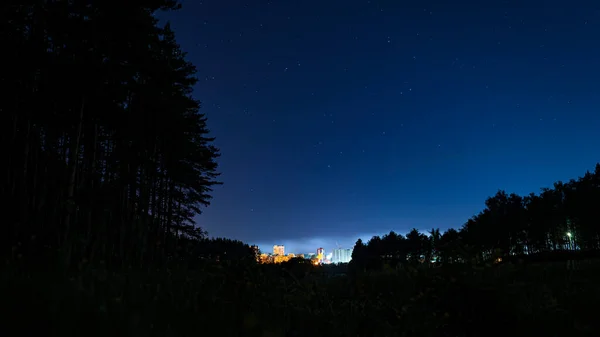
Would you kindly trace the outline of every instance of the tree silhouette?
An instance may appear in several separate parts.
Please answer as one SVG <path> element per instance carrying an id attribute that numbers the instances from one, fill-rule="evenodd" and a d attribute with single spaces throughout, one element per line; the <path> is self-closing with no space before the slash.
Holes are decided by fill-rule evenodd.
<path id="1" fill-rule="evenodd" d="M 517 256 L 556 253 L 562 252 L 563 256 L 573 256 L 564 251 L 591 251 L 600 249 L 600 210 L 597 206 L 600 202 L 600 164 L 596 164 L 594 172 L 587 172 L 580 178 L 571 180 L 567 183 L 557 182 L 550 188 L 543 188 L 539 194 L 532 193 L 524 197 L 501 190 L 485 200 L 485 208 L 465 222 L 460 230 L 450 229 L 442 233 L 437 229 L 431 229 L 428 236 L 413 228 L 405 237 L 392 232 L 382 237 L 375 236 L 365 246 L 359 239 L 354 249 L 352 261 L 354 270 L 380 268 L 385 264 L 390 264 L 391 258 L 396 258 L 397 262 L 393 264 L 428 264 L 433 260 L 443 264 L 450 264 L 462 262 L 475 263 L 497 262 Z"/>
<path id="2" fill-rule="evenodd" d="M 0 190 L 7 207 L 12 210 L 1 239 L 4 255 L 12 255 L 12 246 L 39 256 L 55 256 L 46 251 L 60 252 L 61 259 L 67 266 L 82 259 L 107 262 L 115 266 L 158 262 L 176 249 L 180 237 L 203 239 L 205 233 L 194 225 L 194 218 L 210 200 L 211 187 L 218 183 L 216 159 L 219 153 L 208 133 L 205 116 L 199 112 L 200 103 L 191 97 L 192 87 L 196 82 L 194 66 L 186 60 L 168 24 L 161 28 L 153 14 L 157 11 L 178 9 L 176 0 L 141 0 L 127 3 L 78 1 L 27 2 L 17 5 L 13 1 L 3 2 L 0 8 L 3 18 L 2 38 L 10 66 L 0 76 L 5 96 L 1 102 L 3 143 L 7 164 L 1 168 L 4 180 Z"/>
<path id="3" fill-rule="evenodd" d="M 439 256 L 439 262 L 444 263 L 450 264 L 455 263 L 460 261 L 461 255 L 461 238 L 459 232 L 452 228 L 450 228 L 442 234 L 439 240 L 437 245 L 437 249 Z"/>

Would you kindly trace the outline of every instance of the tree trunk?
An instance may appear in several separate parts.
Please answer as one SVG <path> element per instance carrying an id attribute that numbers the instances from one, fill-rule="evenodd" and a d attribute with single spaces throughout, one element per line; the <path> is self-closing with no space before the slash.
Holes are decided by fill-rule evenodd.
<path id="1" fill-rule="evenodd" d="M 63 245 L 65 250 L 64 261 L 65 265 L 70 265 L 70 257 L 72 246 L 69 240 L 71 239 L 70 235 L 71 229 L 72 214 L 76 211 L 76 204 L 74 200 L 74 195 L 76 179 L 78 157 L 79 155 L 79 145 L 82 133 L 83 119 L 85 104 L 85 98 L 82 98 L 81 106 L 80 107 L 79 120 L 75 134 L 75 137 L 71 140 L 71 144 L 69 164 L 70 168 L 67 192 L 67 211 L 65 217 L 65 221 Z"/>

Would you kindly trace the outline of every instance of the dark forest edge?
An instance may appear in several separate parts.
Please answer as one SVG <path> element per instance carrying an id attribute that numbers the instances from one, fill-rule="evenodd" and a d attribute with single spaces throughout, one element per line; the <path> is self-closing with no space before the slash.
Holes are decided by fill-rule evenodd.
<path id="1" fill-rule="evenodd" d="M 1 321 L 9 335 L 58 335 L 197 336 L 201 331 L 210 336 L 304 336 L 323 333 L 329 336 L 473 336 L 593 335 L 598 295 L 600 232 L 600 165 L 580 178 L 523 197 L 502 191 L 485 201 L 485 209 L 456 230 L 432 229 L 427 235 L 415 229 L 403 236 L 394 232 L 356 244 L 350 265 L 314 266 L 308 260 L 296 259 L 277 265 L 258 265 L 255 250 L 241 241 L 210 238 L 193 220 L 210 202 L 212 187 L 219 184 L 217 166 L 219 151 L 214 145 L 198 101 L 192 98 L 196 70 L 177 43 L 170 25 L 159 26 L 154 13 L 179 9 L 179 3 L 169 0 L 100 1 L 6 1 L 0 2 L 0 30 L 6 66 L 0 75 L 4 90 L 0 105 L 4 160 L 0 190 L 7 210 L 0 242 L 0 257 L 4 263 L 0 277 Z"/>
<path id="2" fill-rule="evenodd" d="M 485 208 L 466 222 L 459 230 L 450 228 L 442 234 L 439 229 L 433 229 L 426 235 L 414 229 L 404 236 L 391 232 L 381 237 L 375 235 L 366 245 L 359 239 L 354 248 L 351 264 L 356 265 L 360 269 L 380 269 L 383 264 L 394 265 L 408 261 L 437 264 L 450 264 L 461 263 L 478 264 L 521 259 L 532 260 L 539 260 L 543 257 L 549 259 L 572 257 L 595 256 L 600 247 L 600 196 L 600 164 L 597 164 L 593 172 L 588 171 L 580 178 L 571 180 L 567 183 L 556 182 L 552 188 L 543 188 L 540 194 L 532 193 L 524 197 L 501 190 L 485 201 Z"/>
<path id="3" fill-rule="evenodd" d="M 167 0 L 123 2 L 53 1 L 7 1 L 0 5 L 3 27 L 1 31 L 10 68 L 1 74 L 5 90 L 1 103 L 3 144 L 8 165 L 3 166 L 4 183 L 1 192 L 11 213 L 1 237 L 4 255 L 27 254 L 45 258 L 58 251 L 64 267 L 72 267 L 83 259 L 96 263 L 104 261 L 114 268 L 161 263 L 177 246 L 180 237 L 196 240 L 204 239 L 206 234 L 195 226 L 194 218 L 210 201 L 211 188 L 219 183 L 216 159 L 219 155 L 207 128 L 205 115 L 199 113 L 200 103 L 191 97 L 193 85 L 197 82 L 195 66 L 187 61 L 169 25 L 159 26 L 154 14 L 157 10 L 174 10 L 180 6 L 174 1 Z"/>

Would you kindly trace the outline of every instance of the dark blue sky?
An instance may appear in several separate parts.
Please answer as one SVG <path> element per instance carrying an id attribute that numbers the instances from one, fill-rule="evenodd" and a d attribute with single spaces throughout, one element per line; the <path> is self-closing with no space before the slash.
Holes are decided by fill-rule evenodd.
<path id="1" fill-rule="evenodd" d="M 181 11 L 167 15 L 189 59 L 197 65 L 200 80 L 194 95 L 201 101 L 222 156 L 219 161 L 224 185 L 215 189 L 212 204 L 197 220 L 211 235 L 239 239 L 270 251 L 273 244 L 285 243 L 287 252 L 311 252 L 322 246 L 329 251 L 337 244 L 349 247 L 360 237 L 364 239 L 393 230 L 403 233 L 413 227 L 421 229 L 459 227 L 482 208 L 485 198 L 500 189 L 525 194 L 583 174 L 600 160 L 600 1 L 418 1 L 286 0 L 274 1 L 188 0 Z"/>

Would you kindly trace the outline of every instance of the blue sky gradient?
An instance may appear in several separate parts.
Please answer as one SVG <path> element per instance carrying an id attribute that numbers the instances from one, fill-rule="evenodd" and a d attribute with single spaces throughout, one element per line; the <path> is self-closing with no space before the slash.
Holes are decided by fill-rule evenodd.
<path id="1" fill-rule="evenodd" d="M 197 65 L 200 80 L 195 91 L 223 157 L 219 160 L 224 185 L 215 189 L 212 204 L 197 220 L 213 236 L 236 238 L 270 251 L 273 244 L 285 244 L 289 252 L 313 252 L 319 247 L 352 246 L 358 237 L 366 238 L 394 230 L 402 234 L 413 227 L 421 229 L 458 227 L 483 208 L 485 198 L 500 189 L 524 195 L 583 174 L 600 160 L 600 93 L 598 82 L 600 75 L 600 2 L 591 1 L 460 1 L 458 5 L 445 1 L 252 1 L 183 1 L 183 9 L 160 17 L 170 21 L 188 58 Z"/>

